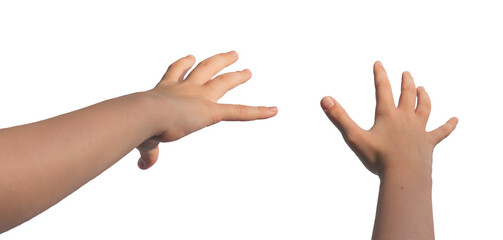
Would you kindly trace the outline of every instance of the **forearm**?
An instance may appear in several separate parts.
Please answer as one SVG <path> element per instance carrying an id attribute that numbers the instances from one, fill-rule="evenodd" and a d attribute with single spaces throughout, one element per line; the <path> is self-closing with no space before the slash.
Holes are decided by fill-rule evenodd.
<path id="1" fill-rule="evenodd" d="M 0 232 L 5 231 L 29 219 L 50 207 L 114 164 L 143 141 L 157 133 L 156 124 L 159 119 L 154 100 L 143 93 L 137 93 L 102 102 L 92 106 L 53 118 L 31 124 L 0 130 L 0 150 L 2 154 L 0 160 Z"/>
<path id="2" fill-rule="evenodd" d="M 434 235 L 431 194 L 432 190 L 431 169 L 417 168 L 411 168 L 412 170 L 405 168 L 397 168 L 392 170 L 383 172 L 380 177 L 381 181 L 373 235 L 372 239 L 385 239 L 389 240 L 396 239 L 434 239 Z"/>

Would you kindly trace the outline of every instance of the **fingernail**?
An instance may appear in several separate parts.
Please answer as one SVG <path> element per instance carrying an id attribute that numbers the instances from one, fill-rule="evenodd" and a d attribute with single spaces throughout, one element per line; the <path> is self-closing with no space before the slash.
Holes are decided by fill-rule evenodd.
<path id="1" fill-rule="evenodd" d="M 237 52 L 233 50 L 233 51 L 228 52 L 228 54 L 232 55 L 233 56 L 237 56 Z"/>
<path id="2" fill-rule="evenodd" d="M 457 125 L 459 120 L 457 117 L 456 118 L 455 116 L 454 120 Z"/>
<path id="3" fill-rule="evenodd" d="M 382 62 L 380 61 L 376 61 L 376 66 L 383 67 Z"/>
<path id="4" fill-rule="evenodd" d="M 269 107 L 269 111 L 274 113 L 278 112 L 278 108 L 276 107 Z"/>
<path id="5" fill-rule="evenodd" d="M 321 105 L 324 110 L 327 111 L 333 106 L 334 106 L 335 102 L 333 98 L 329 96 L 327 96 L 323 98 L 321 102 Z"/>

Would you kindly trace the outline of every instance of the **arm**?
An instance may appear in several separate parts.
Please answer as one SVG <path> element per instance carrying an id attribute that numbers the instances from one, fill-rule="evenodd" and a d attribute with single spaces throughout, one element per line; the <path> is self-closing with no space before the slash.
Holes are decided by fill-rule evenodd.
<path id="1" fill-rule="evenodd" d="M 401 92 L 398 107 L 395 106 L 389 81 L 386 73 L 381 63 L 377 61 L 374 65 L 375 85 L 376 89 L 376 109 L 374 126 L 368 131 L 362 129 L 351 119 L 343 108 L 331 97 L 322 98 L 321 105 L 328 117 L 341 132 L 345 141 L 370 171 L 378 175 L 381 181 L 373 235 L 373 239 L 434 239 L 431 192 L 432 184 L 431 174 L 432 170 L 432 156 L 434 147 L 451 133 L 457 125 L 457 118 L 451 118 L 447 123 L 433 131 L 427 133 L 425 130 L 431 108 L 431 102 L 423 87 L 416 88 L 412 76 L 407 72 L 403 72 Z"/>
<path id="2" fill-rule="evenodd" d="M 278 113 L 276 108 L 218 104 L 215 102 L 229 90 L 247 81 L 252 76 L 249 70 L 227 73 L 212 78 L 224 68 L 235 62 L 238 58 L 235 52 L 216 55 L 203 61 L 185 78 L 185 75 L 195 62 L 194 56 L 184 57 L 171 65 L 157 86 L 149 91 L 136 93 L 105 101 L 89 107 L 39 122 L 0 130 L 0 234 L 37 215 L 58 202 L 111 166 L 136 147 L 140 150 L 141 157 L 138 163 L 141 169 L 146 169 L 154 164 L 157 159 L 159 142 L 167 142 L 176 140 L 193 132 L 221 121 L 244 121 L 269 118 Z"/>

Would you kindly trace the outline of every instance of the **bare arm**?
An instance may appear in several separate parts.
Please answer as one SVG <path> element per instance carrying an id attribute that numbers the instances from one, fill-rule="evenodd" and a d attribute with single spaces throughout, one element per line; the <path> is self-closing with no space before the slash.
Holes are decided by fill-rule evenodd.
<path id="1" fill-rule="evenodd" d="M 217 73 L 237 60 L 237 54 L 233 52 L 216 55 L 202 62 L 186 78 L 185 75 L 195 62 L 194 57 L 188 56 L 179 60 L 171 65 L 159 84 L 152 90 L 124 96 L 102 102 L 86 108 L 35 123 L 0 130 L 0 233 L 7 231 L 42 212 L 67 196 L 111 166 L 136 147 L 140 150 L 141 157 L 138 163 L 140 168 L 145 169 L 153 165 L 158 157 L 158 143 L 173 141 L 193 132 L 221 121 L 266 119 L 277 114 L 277 108 L 255 107 L 220 104 L 216 103 L 227 91 L 245 82 L 252 76 L 248 70 L 222 74 L 214 78 Z"/>
<path id="2" fill-rule="evenodd" d="M 457 125 L 457 118 L 450 119 L 447 123 L 433 131 L 429 132 L 425 130 L 431 108 L 431 102 L 423 87 L 416 88 L 412 76 L 407 72 L 403 72 L 401 94 L 398 107 L 395 106 L 389 81 L 386 73 L 380 62 L 375 62 L 374 67 L 376 94 L 377 101 L 374 126 L 368 131 L 362 129 L 352 120 L 341 106 L 331 97 L 322 98 L 321 105 L 329 118 L 340 131 L 349 146 L 371 172 L 378 175 L 381 181 L 373 235 L 373 239 L 434 239 L 434 235 L 431 194 L 432 182 L 431 176 L 432 168 L 432 156 L 434 147 L 451 133 Z"/>

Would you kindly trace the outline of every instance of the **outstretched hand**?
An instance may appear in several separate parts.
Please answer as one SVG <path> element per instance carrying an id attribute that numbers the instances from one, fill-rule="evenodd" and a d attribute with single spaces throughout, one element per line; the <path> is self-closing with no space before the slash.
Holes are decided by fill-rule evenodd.
<path id="1" fill-rule="evenodd" d="M 151 94 L 160 100 L 161 104 L 159 110 L 166 112 L 166 116 L 160 125 L 163 126 L 158 134 L 147 140 L 137 147 L 141 156 L 137 165 L 142 169 L 146 169 L 152 166 L 157 160 L 159 151 L 158 144 L 162 142 L 174 141 L 202 128 L 212 125 L 221 121 L 247 121 L 270 118 L 276 115 L 278 111 L 276 107 L 254 107 L 241 105 L 221 104 L 216 103 L 228 91 L 245 82 L 251 78 L 251 72 L 247 69 L 240 71 L 226 73 L 213 77 L 222 70 L 237 61 L 239 55 L 234 51 L 213 56 L 201 62 L 185 77 L 196 61 L 192 54 L 180 59 L 171 65 L 155 88 L 145 93 Z"/>
<path id="2" fill-rule="evenodd" d="M 452 118 L 443 125 L 434 130 L 429 132 L 425 130 L 431 109 L 430 98 L 423 87 L 416 88 L 413 78 L 409 72 L 404 72 L 402 76 L 401 92 L 398 107 L 395 106 L 390 84 L 385 70 L 380 62 L 375 62 L 374 67 L 374 76 L 376 92 L 376 102 L 375 121 L 373 127 L 369 130 L 363 130 L 351 119 L 341 105 L 331 97 L 324 97 L 321 101 L 321 105 L 328 117 L 340 131 L 345 141 L 370 171 L 378 175 L 390 169 L 415 169 L 420 168 L 431 172 L 433 150 L 436 145 L 450 134 L 455 128 L 458 122 L 457 118 Z"/>

